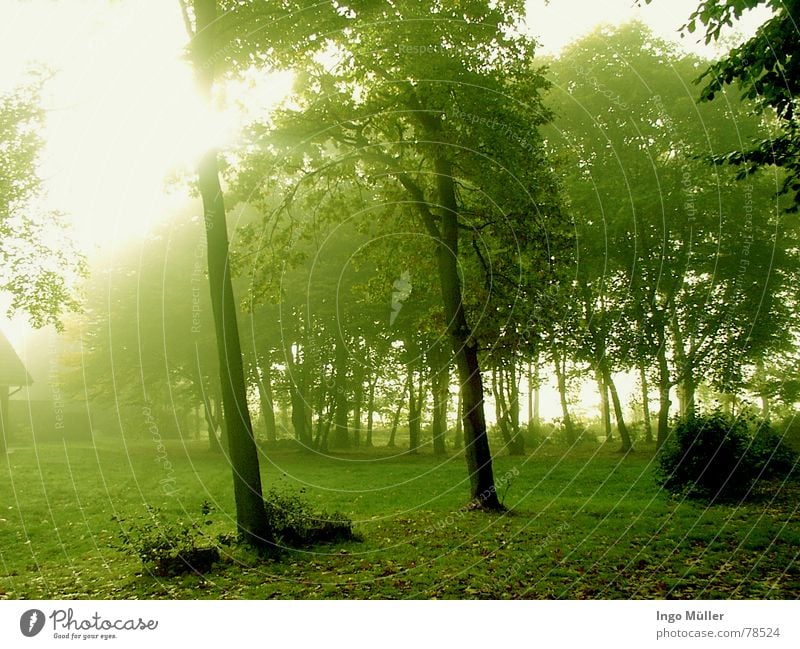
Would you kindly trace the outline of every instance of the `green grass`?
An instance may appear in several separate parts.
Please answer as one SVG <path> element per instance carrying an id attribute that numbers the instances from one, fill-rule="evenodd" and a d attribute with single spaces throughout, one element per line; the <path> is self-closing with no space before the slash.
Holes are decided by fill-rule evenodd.
<path id="1" fill-rule="evenodd" d="M 224 458 L 208 454 L 202 444 L 167 444 L 168 467 L 153 445 L 44 446 L 14 450 L 0 466 L 0 598 L 571 598 L 796 598 L 800 596 L 798 490 L 794 484 L 752 504 L 708 507 L 668 496 L 654 485 L 652 452 L 640 451 L 624 458 L 609 449 L 540 448 L 524 458 L 500 457 L 494 461 L 499 493 L 510 511 L 503 515 L 458 511 L 468 499 L 464 458 L 454 454 L 443 460 L 424 453 L 412 456 L 380 450 L 324 458 L 281 449 L 262 459 L 266 488 L 302 489 L 315 508 L 349 514 L 363 540 L 287 553 L 279 560 L 264 560 L 241 548 L 230 549 L 210 574 L 160 578 L 147 574 L 137 559 L 119 549 L 119 525 L 112 517 L 141 518 L 147 504 L 162 509 L 166 516 L 199 520 L 203 500 L 214 505 L 208 534 L 234 531 L 230 467 Z M 164 484 L 176 491 L 165 494 Z"/>

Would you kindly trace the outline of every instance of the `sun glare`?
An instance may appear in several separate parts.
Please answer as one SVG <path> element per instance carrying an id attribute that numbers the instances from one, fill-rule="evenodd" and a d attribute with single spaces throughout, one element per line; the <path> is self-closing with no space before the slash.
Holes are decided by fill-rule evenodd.
<path id="1" fill-rule="evenodd" d="M 11 16 L 0 33 L 4 67 L 0 77 L 0 89 L 8 89 L 21 80 L 32 62 L 54 71 L 44 93 L 48 113 L 45 156 L 42 165 L 50 205 L 68 214 L 76 238 L 87 252 L 112 247 L 142 235 L 188 197 L 183 192 L 166 186 L 166 179 L 178 172 L 189 172 L 204 151 L 232 144 L 245 117 L 252 118 L 253 106 L 265 111 L 288 91 L 288 83 L 280 76 L 267 97 L 263 91 L 252 101 L 243 99 L 248 87 L 237 87 L 225 110 L 213 109 L 198 96 L 184 51 L 187 39 L 177 2 L 156 1 L 111 3 L 101 0 L 66 6 L 39 0 L 23 3 L 0 0 L 4 15 Z M 240 106 L 249 106 L 245 116 Z"/>

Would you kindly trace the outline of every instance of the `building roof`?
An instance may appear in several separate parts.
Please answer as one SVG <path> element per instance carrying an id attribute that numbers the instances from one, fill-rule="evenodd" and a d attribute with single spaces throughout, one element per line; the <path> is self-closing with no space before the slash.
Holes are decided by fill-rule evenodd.
<path id="1" fill-rule="evenodd" d="M 33 384 L 33 380 L 16 352 L 7 339 L 4 334 L 0 330 L 0 385 L 11 386 L 25 386 Z"/>

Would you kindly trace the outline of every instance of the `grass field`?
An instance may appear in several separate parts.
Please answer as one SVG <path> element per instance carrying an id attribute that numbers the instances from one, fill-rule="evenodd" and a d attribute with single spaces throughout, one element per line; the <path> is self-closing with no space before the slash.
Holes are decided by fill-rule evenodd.
<path id="1" fill-rule="evenodd" d="M 199 519 L 203 500 L 212 503 L 210 534 L 234 531 L 230 470 L 224 458 L 209 454 L 203 445 L 194 442 L 187 446 L 176 442 L 157 454 L 153 444 L 44 446 L 13 450 L 0 467 L 0 598 L 299 598 L 783 598 L 800 597 L 798 490 L 794 485 L 748 505 L 707 507 L 668 496 L 655 486 L 651 452 L 641 449 L 625 458 L 602 446 L 577 449 L 539 448 L 523 458 L 499 457 L 494 464 L 499 492 L 510 512 L 502 515 L 459 511 L 467 497 L 464 457 L 454 454 L 443 460 L 424 453 L 413 456 L 375 452 L 322 457 L 282 449 L 262 458 L 265 484 L 291 490 L 301 489 L 314 506 L 351 515 L 362 540 L 288 553 L 278 560 L 265 560 L 235 547 L 208 574 L 161 578 L 146 573 L 138 559 L 119 549 L 119 524 L 112 517 L 141 517 L 147 505 L 159 507 L 167 517 Z"/>

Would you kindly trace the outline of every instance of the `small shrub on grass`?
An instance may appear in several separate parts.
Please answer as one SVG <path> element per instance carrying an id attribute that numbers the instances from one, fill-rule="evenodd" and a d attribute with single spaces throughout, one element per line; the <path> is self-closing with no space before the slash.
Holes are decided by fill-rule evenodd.
<path id="1" fill-rule="evenodd" d="M 688 497 L 717 502 L 736 500 L 748 496 L 757 481 L 789 477 L 796 465 L 797 455 L 776 435 L 767 422 L 745 415 L 735 418 L 717 411 L 678 421 L 669 440 L 659 453 L 657 479 L 664 488 L 674 493 L 682 493 Z"/>
<path id="2" fill-rule="evenodd" d="M 324 543 L 330 543 L 358 539 L 352 528 L 352 521 L 341 513 L 314 512 L 310 504 L 298 494 L 290 494 L 272 489 L 265 495 L 264 504 L 268 521 L 275 537 L 276 544 L 280 546 L 298 548 Z"/>
<path id="3" fill-rule="evenodd" d="M 205 534 L 197 521 L 188 522 L 184 520 L 167 521 L 160 509 L 147 506 L 145 514 L 131 521 L 113 517 L 120 525 L 120 543 L 123 551 L 138 557 L 145 568 L 157 576 L 168 577 L 193 572 L 206 574 L 220 558 L 219 544 L 225 544 L 225 539 L 220 538 L 218 543 Z M 212 508 L 207 502 L 202 504 L 202 522 L 204 526 L 213 523 L 207 518 Z"/>

